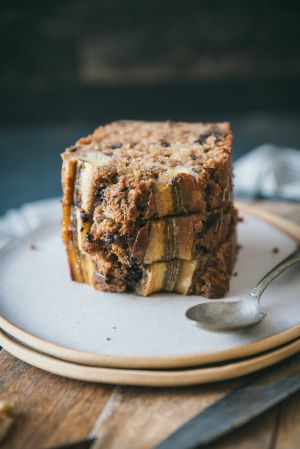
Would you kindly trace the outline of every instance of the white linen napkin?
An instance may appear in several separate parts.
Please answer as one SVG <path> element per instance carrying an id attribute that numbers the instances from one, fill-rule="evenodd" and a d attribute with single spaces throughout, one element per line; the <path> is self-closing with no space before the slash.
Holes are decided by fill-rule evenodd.
<path id="1" fill-rule="evenodd" d="M 264 198 L 292 200 L 300 200 L 300 151 L 285 147 L 280 147 L 270 144 L 266 144 L 256 148 L 236 161 L 234 168 L 235 177 L 234 181 L 235 187 L 235 195 L 238 197 L 244 196 L 251 198 L 255 198 L 259 197 Z"/>
<path id="2" fill-rule="evenodd" d="M 61 214 L 61 206 L 59 198 L 51 198 L 24 204 L 20 208 L 10 209 L 0 218 L 0 248 L 2 247 L 11 240 L 17 237 L 24 235 L 30 231 L 36 229 L 42 224 L 57 220 Z"/>

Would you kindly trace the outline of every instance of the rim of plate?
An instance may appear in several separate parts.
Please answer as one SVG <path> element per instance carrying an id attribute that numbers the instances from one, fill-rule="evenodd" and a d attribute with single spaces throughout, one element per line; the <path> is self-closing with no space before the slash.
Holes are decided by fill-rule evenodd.
<path id="1" fill-rule="evenodd" d="M 92 382 L 153 387 L 176 387 L 223 381 L 243 376 L 268 367 L 277 363 L 297 353 L 300 349 L 300 338 L 297 339 L 281 347 L 263 354 L 258 355 L 249 359 L 228 363 L 221 366 L 193 368 L 183 370 L 163 371 L 124 369 L 100 367 L 94 367 L 67 362 L 52 357 L 25 347 L 0 331 L 0 343 L 3 348 L 11 354 L 21 360 L 35 367 L 49 372 L 58 375 L 73 379 L 90 382 Z"/>
<path id="2" fill-rule="evenodd" d="M 145 369 L 143 368 L 155 369 L 159 368 L 163 369 L 167 369 L 189 367 L 214 363 L 237 359 L 254 355 L 270 350 L 293 340 L 300 336 L 300 323 L 286 330 L 279 333 L 256 341 L 252 343 L 244 344 L 236 348 L 205 353 L 194 353 L 175 356 L 139 357 L 118 356 L 106 354 L 100 354 L 92 352 L 87 352 L 69 348 L 47 341 L 28 332 L 17 326 L 9 321 L 0 314 L 0 328 L 4 330 L 7 334 L 33 349 L 65 361 L 96 367 L 124 368 Z M 300 244 L 300 226 L 286 219 L 244 203 L 236 202 L 235 204 L 238 210 L 248 213 L 261 219 L 269 223 L 280 230 Z"/>

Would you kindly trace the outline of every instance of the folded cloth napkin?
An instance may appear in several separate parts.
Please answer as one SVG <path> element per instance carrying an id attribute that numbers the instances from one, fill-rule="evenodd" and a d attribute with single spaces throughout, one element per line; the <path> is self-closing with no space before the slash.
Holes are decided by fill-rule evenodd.
<path id="1" fill-rule="evenodd" d="M 0 219 L 0 248 L 15 238 L 22 236 L 44 224 L 51 225 L 51 222 L 58 220 L 61 214 L 61 206 L 59 198 L 51 198 L 24 204 L 20 208 L 8 210 Z"/>
<path id="2" fill-rule="evenodd" d="M 300 200 L 300 151 L 285 147 L 280 147 L 270 144 L 266 144 L 256 148 L 236 161 L 234 168 L 235 178 L 235 193 L 237 197 L 261 198 L 294 200 Z"/>

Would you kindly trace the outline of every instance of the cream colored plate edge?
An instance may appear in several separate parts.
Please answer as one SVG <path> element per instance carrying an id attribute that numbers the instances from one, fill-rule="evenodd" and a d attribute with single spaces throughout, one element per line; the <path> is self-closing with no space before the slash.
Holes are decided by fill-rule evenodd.
<path id="1" fill-rule="evenodd" d="M 23 346 L 12 339 L 0 331 L 0 345 L 11 354 L 21 360 L 31 365 L 51 373 L 73 379 L 90 382 L 140 386 L 159 387 L 175 387 L 209 383 L 228 380 L 249 374 L 277 363 L 297 353 L 300 349 L 300 338 L 280 348 L 264 354 L 245 360 L 233 363 L 229 363 L 222 366 L 213 367 L 197 368 L 185 370 L 165 371 L 106 368 L 86 366 L 62 361 L 40 353 Z"/>
<path id="2" fill-rule="evenodd" d="M 30 334 L 14 325 L 0 315 L 0 326 L 4 331 L 23 343 L 38 351 L 42 352 L 66 361 L 95 366 L 123 368 L 175 368 L 193 366 L 225 361 L 249 356 L 263 352 L 272 349 L 288 342 L 300 336 L 300 324 L 293 327 L 285 331 L 250 344 L 246 344 L 234 349 L 198 354 L 196 353 L 187 355 L 163 357 L 128 357 L 104 355 L 74 350 L 52 343 L 43 340 Z M 300 243 L 300 227 L 292 222 L 265 211 L 259 210 L 254 207 L 244 203 L 236 203 L 238 209 L 256 216 L 270 223 Z"/>

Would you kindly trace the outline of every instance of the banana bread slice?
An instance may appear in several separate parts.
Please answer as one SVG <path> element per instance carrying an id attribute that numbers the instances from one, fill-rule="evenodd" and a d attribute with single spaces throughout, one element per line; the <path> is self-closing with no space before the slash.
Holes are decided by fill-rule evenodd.
<path id="1" fill-rule="evenodd" d="M 196 267 L 200 266 L 200 259 L 208 260 L 223 239 L 235 230 L 236 215 L 232 204 L 231 131 L 228 123 L 203 124 L 195 123 L 120 121 L 99 128 L 91 135 L 78 141 L 75 146 L 68 148 L 63 155 L 62 183 L 63 187 L 63 238 L 66 245 L 72 278 L 80 282 L 86 282 L 95 286 L 95 264 L 97 259 L 98 278 L 102 276 L 101 263 L 117 266 L 119 271 L 124 271 L 120 278 L 126 278 L 128 270 L 134 271 L 138 263 L 150 267 L 157 263 L 168 261 L 167 270 L 172 278 L 179 269 L 171 268 L 174 260 L 197 260 Z M 104 281 L 110 291 L 124 291 L 133 289 L 131 282 L 123 281 L 117 285 L 116 277 L 112 276 Z M 218 217 L 215 223 L 223 222 L 218 232 L 209 232 L 207 225 L 214 216 Z M 152 290 L 134 287 L 138 291 L 147 294 Z M 185 292 L 191 293 L 197 290 L 194 286 Z M 151 272 L 150 268 L 144 272 Z"/>
<path id="2" fill-rule="evenodd" d="M 101 214 L 94 213 L 94 220 L 91 226 L 86 222 L 84 213 L 78 209 L 76 216 L 77 222 L 77 238 L 80 242 L 80 247 L 84 253 L 92 255 L 98 252 L 103 252 L 108 255 L 115 255 L 121 263 L 132 264 L 136 262 L 150 264 L 159 261 L 166 261 L 174 259 L 188 260 L 197 258 L 203 253 L 210 253 L 221 243 L 235 226 L 237 217 L 235 208 L 231 206 L 226 211 L 222 209 L 213 211 L 206 216 L 194 214 L 163 217 L 155 220 L 138 221 L 124 234 L 124 227 L 110 219 L 103 218 Z"/>
<path id="3" fill-rule="evenodd" d="M 105 215 L 126 226 L 140 216 L 146 219 L 176 214 L 201 213 L 220 207 L 231 201 L 232 191 L 231 152 L 232 135 L 228 123 L 213 124 L 191 123 L 119 121 L 99 128 L 91 135 L 78 141 L 75 146 L 69 147 L 62 156 L 64 161 L 63 175 L 64 183 L 72 184 L 76 191 L 74 201 L 81 204 L 87 214 L 91 214 L 96 206 L 100 206 Z"/>
<path id="4" fill-rule="evenodd" d="M 174 292 L 184 294 L 198 294 L 210 298 L 218 298 L 223 297 L 229 288 L 230 277 L 234 264 L 236 256 L 236 234 L 234 230 L 223 243 L 210 254 L 203 254 L 197 259 L 190 260 L 174 259 L 163 262 L 156 262 L 150 265 L 137 263 L 130 266 L 126 265 L 121 265 L 112 258 L 109 261 L 99 254 L 96 255 L 93 261 L 94 266 L 87 266 L 87 273 L 90 269 L 89 279 L 92 286 L 102 291 L 116 291 L 120 292 L 127 291 L 133 291 L 138 294 L 144 296 L 148 296 L 153 293 L 161 291 Z M 89 265 L 92 259 L 88 259 Z"/>

